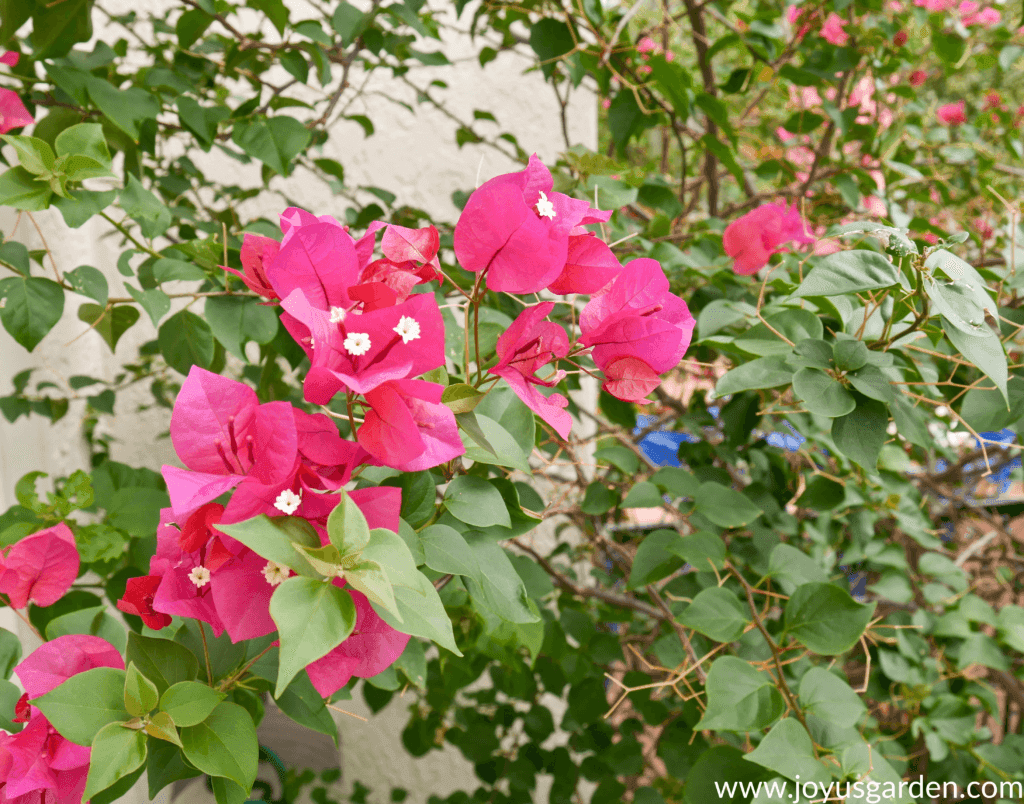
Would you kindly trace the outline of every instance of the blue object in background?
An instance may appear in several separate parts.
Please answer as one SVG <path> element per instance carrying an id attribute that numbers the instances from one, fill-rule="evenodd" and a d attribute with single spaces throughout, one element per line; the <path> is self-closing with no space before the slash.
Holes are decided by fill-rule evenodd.
<path id="1" fill-rule="evenodd" d="M 678 448 L 683 443 L 698 443 L 701 439 L 688 433 L 660 430 L 655 430 L 644 436 L 638 444 L 641 450 L 651 463 L 656 466 L 670 466 L 677 467 L 681 465 L 678 456 Z M 637 425 L 633 432 L 637 435 L 657 421 L 657 417 L 652 415 L 637 415 Z"/>

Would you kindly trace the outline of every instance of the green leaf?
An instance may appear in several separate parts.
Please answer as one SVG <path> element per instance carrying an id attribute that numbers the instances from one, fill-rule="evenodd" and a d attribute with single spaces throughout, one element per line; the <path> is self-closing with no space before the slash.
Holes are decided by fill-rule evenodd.
<path id="1" fill-rule="evenodd" d="M 60 319 L 64 308 L 64 290 L 56 283 L 51 280 L 39 277 L 8 277 L 0 281 L 0 321 L 11 336 L 28 351 L 32 351 Z"/>
<path id="2" fill-rule="evenodd" d="M 893 389 L 890 379 L 878 367 L 871 365 L 866 366 L 847 376 L 853 388 L 868 398 L 887 403 L 894 402 L 897 398 L 897 392 Z"/>
<path id="3" fill-rule="evenodd" d="M 111 615 L 106 606 L 96 606 L 77 610 L 53 618 L 46 624 L 45 633 L 48 641 L 60 636 L 72 634 L 86 634 L 100 637 L 111 643 L 120 651 L 125 649 L 127 637 L 124 625 Z"/>
<path id="4" fill-rule="evenodd" d="M 108 724 L 129 720 L 129 714 L 124 707 L 124 697 L 125 671 L 108 667 L 98 667 L 79 673 L 44 695 L 32 700 L 32 704 L 40 709 L 57 731 L 68 740 L 79 745 L 89 746 L 99 730 Z"/>
<path id="5" fill-rule="evenodd" d="M 181 124 L 195 135 L 201 146 L 207 151 L 215 141 L 217 134 L 218 124 L 229 117 L 230 111 L 223 106 L 203 107 L 197 101 L 190 97 L 183 95 L 177 98 L 175 102 Z"/>
<path id="6" fill-rule="evenodd" d="M 455 643 L 451 622 L 438 595 L 431 582 L 421 574 L 418 588 L 396 587 L 394 591 L 397 604 L 402 617 L 400 622 L 387 611 L 371 603 L 377 614 L 391 626 L 402 633 L 430 639 L 451 651 L 458 656 L 462 655 Z"/>
<path id="7" fill-rule="evenodd" d="M 616 504 L 617 494 L 609 487 L 600 481 L 594 481 L 587 486 L 583 500 L 580 504 L 580 508 L 584 513 L 592 515 L 600 515 L 611 509 Z"/>
<path id="8" fill-rule="evenodd" d="M 31 38 L 34 58 L 38 59 L 59 57 L 64 56 L 77 42 L 86 42 L 93 37 L 93 29 L 91 19 L 94 0 L 65 0 L 57 5 L 37 3 L 33 16 L 33 25 Z"/>
<path id="9" fill-rule="evenodd" d="M 632 487 L 619 506 L 623 508 L 660 508 L 666 504 L 657 486 L 653 483 L 646 481 L 641 481 Z"/>
<path id="10" fill-rule="evenodd" d="M 550 79 L 553 74 L 558 60 L 575 48 L 575 41 L 572 32 L 566 23 L 552 17 L 544 17 L 530 27 L 529 44 L 537 55 L 545 78 Z"/>
<path id="11" fill-rule="evenodd" d="M 462 534 L 447 525 L 433 524 L 421 531 L 419 537 L 423 550 L 426 566 L 438 572 L 467 576 L 479 573 L 479 566 L 474 555 Z"/>
<path id="12" fill-rule="evenodd" d="M 772 355 L 740 364 L 721 377 L 715 386 L 715 396 L 720 397 L 750 390 L 769 388 L 790 384 L 795 372 L 782 355 Z"/>
<path id="13" fill-rule="evenodd" d="M 342 39 L 342 44 L 347 47 L 353 43 L 357 37 L 363 33 L 371 19 L 369 15 L 365 15 L 350 3 L 346 2 L 339 2 L 331 19 L 332 26 Z"/>
<path id="14" fill-rule="evenodd" d="M 181 310 L 163 323 L 158 332 L 158 341 L 161 353 L 169 365 L 183 375 L 187 375 L 194 364 L 206 369 L 210 369 L 214 355 L 214 338 L 209 326 L 204 319 L 186 310 Z"/>
<path id="15" fill-rule="evenodd" d="M 755 750 L 745 755 L 745 759 L 774 771 L 786 778 L 804 783 L 811 782 L 824 785 L 831 781 L 832 776 L 828 769 L 815 757 L 814 748 L 810 737 L 802 725 L 794 718 L 788 718 L 777 723 L 761 741 Z"/>
<path id="16" fill-rule="evenodd" d="M 328 518 L 327 525 L 328 534 L 331 544 L 335 545 L 343 556 L 353 555 L 364 549 L 370 543 L 371 533 L 365 517 L 359 508 L 343 490 L 338 505 L 334 508 Z M 315 545 L 319 547 L 319 537 Z"/>
<path id="17" fill-rule="evenodd" d="M 145 310 L 152 320 L 154 327 L 158 327 L 160 319 L 169 312 L 171 305 L 170 297 L 160 289 L 140 290 L 125 282 L 126 290 L 139 304 Z"/>
<path id="18" fill-rule="evenodd" d="M 258 746 L 256 733 L 252 719 L 246 710 L 239 705 L 225 701 L 219 704 L 203 722 L 194 726 L 182 728 L 180 734 L 185 757 L 194 767 L 211 776 L 224 777 L 237 783 L 246 791 L 250 790 L 257 774 L 258 758 Z"/>
<path id="19" fill-rule="evenodd" d="M 484 394 L 472 386 L 464 383 L 456 383 L 446 387 L 442 393 L 441 401 L 456 414 L 470 412 L 483 400 Z"/>
<path id="20" fill-rule="evenodd" d="M 700 483 L 692 473 L 678 467 L 664 467 L 657 470 L 650 479 L 657 487 L 674 498 L 695 498 L 699 490 Z"/>
<path id="21" fill-rule="evenodd" d="M 852 394 L 835 379 L 821 370 L 810 368 L 802 368 L 793 375 L 793 390 L 797 397 L 803 401 L 805 407 L 812 413 L 833 418 L 848 414 L 856 408 L 856 401 Z"/>
<path id="22" fill-rule="evenodd" d="M 94 299 L 102 305 L 106 305 L 109 292 L 107 285 L 107 278 L 101 273 L 90 265 L 80 265 L 76 268 L 64 274 L 64 281 L 84 296 Z"/>
<path id="23" fill-rule="evenodd" d="M 494 525 L 511 527 L 511 520 L 503 499 L 498 489 L 482 478 L 460 474 L 450 482 L 444 493 L 444 505 L 451 514 L 459 520 L 476 527 L 488 527 Z"/>
<path id="24" fill-rule="evenodd" d="M 138 87 L 119 89 L 106 80 L 91 76 L 87 82 L 87 89 L 90 97 L 103 114 L 138 144 L 140 137 L 140 126 L 147 120 L 155 119 L 160 112 L 160 104 L 153 94 Z"/>
<path id="25" fill-rule="evenodd" d="M 845 486 L 829 478 L 820 475 L 813 477 L 809 480 L 805 489 L 796 502 L 797 507 L 808 508 L 820 511 L 832 510 L 841 504 L 845 498 Z"/>
<path id="26" fill-rule="evenodd" d="M 82 796 L 84 800 L 91 799 L 98 793 L 110 787 L 116 782 L 142 766 L 147 757 L 147 743 L 145 735 L 139 730 L 126 728 L 120 723 L 109 723 L 98 731 L 93 742 L 86 785 Z"/>
<path id="27" fill-rule="evenodd" d="M 125 660 L 135 664 L 141 673 L 155 685 L 160 696 L 173 685 L 183 681 L 192 681 L 198 677 L 198 660 L 187 648 L 170 640 L 143 636 L 133 632 L 129 634 Z"/>
<path id="28" fill-rule="evenodd" d="M 126 214 L 138 223 L 144 237 L 152 239 L 162 234 L 171 226 L 172 219 L 170 211 L 153 193 L 142 186 L 135 176 L 129 173 L 127 179 L 125 187 L 120 191 L 119 198 L 120 203 Z"/>
<path id="29" fill-rule="evenodd" d="M 338 742 L 337 726 L 322 697 L 313 686 L 306 671 L 301 671 L 276 700 L 277 705 L 286 715 L 297 723 L 332 738 L 336 746 Z"/>
<path id="30" fill-rule="evenodd" d="M 117 196 L 117 192 L 113 190 L 105 191 L 89 191 L 82 189 L 76 189 L 74 199 L 56 197 L 53 201 L 53 206 L 57 208 L 70 228 L 79 228 L 94 216 L 112 204 Z M 105 297 L 100 303 L 105 303 Z"/>
<path id="31" fill-rule="evenodd" d="M 206 685 L 193 680 L 185 680 L 176 683 L 166 689 L 159 698 L 160 709 L 169 715 L 177 726 L 182 727 L 194 726 L 204 722 L 225 697 L 225 693 L 217 691 Z"/>
<path id="32" fill-rule="evenodd" d="M 4 628 L 0 628 L 0 670 L 4 679 L 9 679 L 14 668 L 20 661 L 22 654 L 22 648 L 19 638 L 13 633 Z"/>
<path id="33" fill-rule="evenodd" d="M 1 135 L 0 139 L 13 146 L 21 166 L 33 175 L 51 174 L 53 170 L 55 159 L 53 151 L 45 141 L 33 137 L 22 135 Z"/>
<path id="34" fill-rule="evenodd" d="M 241 359 L 246 360 L 244 345 L 251 340 L 262 345 L 272 342 L 278 331 L 278 317 L 272 308 L 259 304 L 257 299 L 234 296 L 208 297 L 205 304 L 205 317 L 214 336 L 230 352 Z"/>
<path id="35" fill-rule="evenodd" d="M 694 726 L 694 730 L 719 730 L 741 732 L 761 730 L 773 724 L 787 708 L 783 697 L 768 675 L 753 668 L 748 662 L 734 656 L 723 656 L 713 661 L 706 680 L 707 706 L 702 719 Z"/>
<path id="36" fill-rule="evenodd" d="M 1008 369 L 1006 355 L 999 337 L 985 325 L 977 336 L 968 335 L 952 324 L 943 316 L 943 330 L 949 340 L 962 356 L 972 363 L 992 380 L 1008 404 L 1009 400 L 1007 387 L 1008 379 Z"/>
<path id="37" fill-rule="evenodd" d="M 8 206 L 16 209 L 28 211 L 39 211 L 47 208 L 53 192 L 48 183 L 40 180 L 24 168 L 19 166 L 8 170 L 0 176 L 0 205 Z"/>
<path id="38" fill-rule="evenodd" d="M 31 275 L 30 258 L 28 250 L 23 244 L 13 240 L 5 243 L 0 243 L 0 262 L 22 276 L 27 277 Z"/>
<path id="39" fill-rule="evenodd" d="M 806 711 L 841 728 L 853 727 L 866 712 L 866 707 L 861 699 L 844 679 L 821 667 L 812 667 L 801 678 L 799 688 L 799 698 Z"/>
<path id="40" fill-rule="evenodd" d="M 79 307 L 78 318 L 87 324 L 94 325 L 94 329 L 104 340 L 113 352 L 122 335 L 138 320 L 141 314 L 138 309 L 134 307 L 121 305 L 108 309 L 99 305 L 89 304 L 84 304 Z"/>
<path id="41" fill-rule="evenodd" d="M 396 660 L 394 667 L 403 673 L 410 683 L 422 690 L 426 690 L 427 672 L 427 664 L 423 644 L 416 639 L 410 639 L 400 657 Z"/>
<path id="42" fill-rule="evenodd" d="M 266 120 L 246 121 L 238 121 L 233 125 L 232 140 L 246 153 L 262 162 L 281 175 L 289 175 L 291 163 L 298 154 L 305 150 L 310 141 L 311 133 L 304 125 L 294 118 L 283 116 L 278 116 Z"/>
<path id="43" fill-rule="evenodd" d="M 470 531 L 465 539 L 479 568 L 478 572 L 465 578 L 464 582 L 472 597 L 477 598 L 482 597 L 488 607 L 502 619 L 514 623 L 528 623 L 537 622 L 539 618 L 531 606 L 524 582 L 512 564 L 505 550 L 491 539 Z"/>
<path id="44" fill-rule="evenodd" d="M 720 527 L 727 528 L 741 527 L 753 521 L 763 513 L 761 508 L 744 495 L 715 482 L 706 482 L 701 485 L 695 498 L 695 511 L 701 514 Z"/>
<path id="45" fill-rule="evenodd" d="M 106 140 L 103 134 L 102 125 L 97 123 L 80 123 L 63 130 L 55 139 L 54 144 L 57 156 L 64 156 L 79 155 L 89 157 L 107 168 L 111 168 L 111 157 Z"/>
<path id="46" fill-rule="evenodd" d="M 166 712 L 156 712 L 149 718 L 149 722 L 144 728 L 145 733 L 150 735 L 160 740 L 172 743 L 180 747 L 181 743 L 174 721 Z"/>
<path id="47" fill-rule="evenodd" d="M 269 518 L 265 514 L 230 525 L 217 525 L 218 529 L 241 542 L 262 557 L 288 567 L 301 575 L 317 577 L 304 555 L 295 545 L 314 548 L 321 546 L 319 538 L 311 526 L 302 518 L 281 517 Z M 347 499 L 347 495 L 343 495 L 343 500 Z M 354 504 L 348 503 L 354 508 Z"/>
<path id="48" fill-rule="evenodd" d="M 712 567 L 723 569 L 726 553 L 726 545 L 720 537 L 712 533 L 704 531 L 699 531 L 682 537 L 678 540 L 667 545 L 666 549 L 673 554 L 681 557 L 698 571 L 703 571 Z"/>
<path id="49" fill-rule="evenodd" d="M 376 528 L 371 531 L 370 540 L 359 556 L 359 560 L 373 562 L 382 567 L 391 583 L 412 588 L 418 586 L 416 563 L 409 548 L 404 539 L 395 532 L 382 528 Z"/>
<path id="50" fill-rule="evenodd" d="M 634 557 L 627 588 L 633 589 L 640 588 L 670 575 L 682 566 L 683 560 L 673 548 L 678 544 L 681 538 L 677 532 L 663 529 L 648 534 L 641 542 Z"/>
<path id="51" fill-rule="evenodd" d="M 768 575 L 778 580 L 783 589 L 787 594 L 791 594 L 797 587 L 809 582 L 825 582 L 829 579 L 827 573 L 810 557 L 792 545 L 781 543 L 773 547 L 769 560 Z"/>
<path id="52" fill-rule="evenodd" d="M 900 282 L 897 267 L 883 255 L 876 252 L 864 250 L 851 250 L 833 253 L 822 258 L 811 271 L 793 294 L 800 297 L 813 296 L 834 296 L 866 290 L 892 287 Z"/>
<path id="53" fill-rule="evenodd" d="M 157 284 L 175 280 L 196 281 L 205 279 L 206 275 L 198 266 L 184 260 L 173 258 L 159 258 L 152 264 L 152 274 Z M 210 297 L 208 301 L 223 297 Z"/>
<path id="54" fill-rule="evenodd" d="M 138 717 L 142 717 L 155 709 L 160 699 L 156 686 L 142 675 L 133 663 L 129 662 L 127 667 L 124 690 L 124 705 L 129 714 Z"/>
<path id="55" fill-rule="evenodd" d="M 888 411 L 883 403 L 861 396 L 857 400 L 857 407 L 851 412 L 832 421 L 831 436 L 837 448 L 847 457 L 869 471 L 874 472 L 882 446 L 887 439 Z"/>
<path id="56" fill-rule="evenodd" d="M 820 318 L 809 310 L 795 308 L 771 315 L 764 322 L 752 327 L 734 340 L 734 344 L 745 351 L 761 356 L 780 355 L 786 357 L 792 348 L 780 335 L 792 342 L 798 343 L 811 339 L 820 339 L 823 334 L 823 325 Z"/>
<path id="57" fill-rule="evenodd" d="M 750 613 L 731 591 L 713 585 L 697 594 L 678 619 L 682 625 L 693 629 L 715 641 L 726 643 L 735 641 L 741 636 L 750 620 Z"/>
<path id="58" fill-rule="evenodd" d="M 318 581 L 300 576 L 293 576 L 280 584 L 271 598 L 270 613 L 278 629 L 280 639 L 279 668 L 275 697 L 280 695 L 297 673 L 309 664 L 324 656 L 348 637 L 355 625 L 356 616 L 355 607 L 350 594 L 328 582 Z"/>
<path id="59" fill-rule="evenodd" d="M 860 604 L 853 600 L 849 593 L 837 585 L 829 583 L 806 583 L 797 588 L 786 604 L 784 616 L 786 630 L 813 652 L 822 655 L 838 655 L 852 648 L 859 640 L 873 616 L 875 604 Z"/>
<path id="60" fill-rule="evenodd" d="M 154 799 L 157 793 L 169 784 L 178 780 L 191 778 L 200 775 L 200 771 L 185 765 L 182 753 L 176 746 L 167 742 L 157 741 L 149 744 L 146 772 L 148 783 L 149 799 Z"/>

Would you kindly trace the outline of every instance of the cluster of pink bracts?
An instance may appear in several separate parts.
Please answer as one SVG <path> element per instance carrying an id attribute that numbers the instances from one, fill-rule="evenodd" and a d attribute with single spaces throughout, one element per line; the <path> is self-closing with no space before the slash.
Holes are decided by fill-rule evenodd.
<path id="1" fill-rule="evenodd" d="M 241 252 L 242 272 L 226 267 L 269 304 L 280 304 L 282 324 L 310 358 L 302 389 L 307 402 L 324 406 L 340 395 L 361 420 L 354 442 L 342 439 L 329 415 L 307 413 L 286 402 L 261 403 L 246 385 L 194 367 L 175 401 L 170 430 L 175 451 L 186 468 L 162 467 L 172 505 L 161 513 L 149 575 L 129 580 L 119 608 L 157 630 L 170 624 L 172 615 L 196 619 L 236 642 L 271 635 L 276 627 L 269 613 L 270 597 L 291 570 L 262 557 L 216 528 L 260 515 L 304 517 L 327 544 L 326 521 L 357 466 L 368 463 L 412 472 L 444 464 L 465 452 L 453 412 L 441 402 L 443 386 L 416 378 L 445 364 L 443 319 L 434 293 L 414 291 L 418 285 L 441 278 L 438 231 L 375 223 L 358 241 L 338 221 L 292 208 L 281 215 L 282 241 L 247 234 Z M 655 260 L 639 259 L 622 266 L 605 243 L 583 227 L 607 220 L 611 213 L 552 190 L 552 175 L 534 155 L 525 170 L 489 180 L 471 196 L 455 230 L 455 257 L 490 290 L 519 294 L 590 294 L 574 339 L 548 317 L 556 301 L 528 305 L 497 341 L 498 362 L 491 370 L 564 439 L 572 426 L 563 395 L 538 390 L 555 386 L 565 375 L 556 362 L 590 353 L 609 392 L 625 400 L 642 400 L 683 356 L 696 323 Z M 97 665 L 124 666 L 115 649 L 99 638 L 75 636 L 49 642 L 18 666 L 28 694 L 18 707 L 30 726 L 0 740 L 0 802 L 79 801 L 90 751 L 63 740 L 28 702 L 76 673 Z M 62 524 L 22 539 L 0 556 L 0 589 L 16 608 L 53 603 L 67 592 L 80 566 L 71 530 Z M 315 688 L 326 698 L 355 677 L 371 677 L 393 664 L 410 638 L 386 625 L 360 593 L 350 589 L 358 617 L 351 637 L 306 669 Z M 347 492 L 374 528 L 399 529 L 400 489 L 376 487 Z M 24 679 L 26 668 L 62 660 L 41 687 Z M 382 257 L 374 258 L 379 232 Z M 215 501 L 230 490 L 226 506 Z"/>

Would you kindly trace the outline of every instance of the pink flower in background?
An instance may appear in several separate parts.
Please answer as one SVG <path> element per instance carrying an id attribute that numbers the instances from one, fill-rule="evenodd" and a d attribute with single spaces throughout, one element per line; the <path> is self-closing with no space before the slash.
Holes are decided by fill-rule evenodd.
<path id="1" fill-rule="evenodd" d="M 903 47 L 907 43 L 908 39 L 908 34 L 905 30 L 901 29 L 894 35 L 893 40 L 893 45 L 896 47 Z"/>
<path id="2" fill-rule="evenodd" d="M 957 10 L 961 16 L 961 20 L 964 25 L 968 27 L 975 25 L 981 25 L 985 27 L 990 27 L 997 24 L 1001 21 L 1001 13 L 992 7 L 986 7 L 982 9 L 980 3 L 969 0 L 963 0 L 959 5 Z"/>
<path id="3" fill-rule="evenodd" d="M 646 53 L 657 52 L 659 47 L 650 36 L 643 36 L 637 45 L 636 49 L 640 53 Z"/>
<path id="4" fill-rule="evenodd" d="M 44 643 L 14 668 L 26 692 L 15 708 L 17 722 L 26 722 L 25 728 L 17 734 L 0 733 L 0 801 L 12 804 L 80 804 L 86 783 L 91 749 L 71 742 L 59 734 L 40 711 L 30 704 L 30 700 L 42 696 L 75 675 L 97 667 L 124 669 L 123 659 L 114 647 L 100 637 L 81 635 L 67 635 Z"/>
<path id="5" fill-rule="evenodd" d="M 352 677 L 367 678 L 377 675 L 392 665 L 404 651 L 410 637 L 393 629 L 375 612 L 364 595 L 354 590 L 347 590 L 351 596 L 356 609 L 356 623 L 351 635 L 326 655 L 307 666 L 307 671 L 313 685 L 321 696 L 328 697 L 346 684 Z M 343 587 L 342 580 L 334 580 L 334 586 Z"/>
<path id="6" fill-rule="evenodd" d="M 25 537 L 0 554 L 0 592 L 8 596 L 12 607 L 18 609 L 25 608 L 30 600 L 40 606 L 51 606 L 66 593 L 77 576 L 80 564 L 80 558 L 73 534 L 65 523 L 61 523 L 52 527 Z"/>
<path id="7" fill-rule="evenodd" d="M 501 175 L 487 181 L 470 196 L 454 229 L 454 248 L 457 259 L 464 269 L 473 272 L 487 271 L 487 288 L 513 293 L 537 293 L 557 278 L 565 265 L 570 232 L 588 215 L 589 203 L 552 191 L 553 181 L 549 170 L 534 153 L 524 171 Z"/>
<path id="8" fill-rule="evenodd" d="M 563 439 L 567 438 L 572 425 L 571 416 L 564 410 L 569 401 L 562 395 L 556 393 L 546 397 L 538 390 L 538 386 L 553 388 L 565 375 L 565 371 L 552 371 L 551 376 L 543 379 L 537 377 L 536 372 L 553 361 L 566 356 L 569 350 L 568 338 L 560 325 L 544 320 L 554 307 L 554 302 L 547 302 L 525 309 L 498 339 L 496 347 L 499 363 L 489 371 L 505 379 L 518 397 L 534 412 L 554 428 Z"/>
<path id="9" fill-rule="evenodd" d="M 876 195 L 870 194 L 864 196 L 862 200 L 864 208 L 870 216 L 882 218 L 887 217 L 888 211 L 884 201 Z"/>
<path id="10" fill-rule="evenodd" d="M 958 125 L 966 123 L 967 119 L 965 105 L 965 101 L 962 100 L 957 102 L 945 104 L 939 107 L 936 113 L 937 118 L 939 122 L 945 125 Z"/>
<path id="11" fill-rule="evenodd" d="M 924 84 L 927 79 L 927 73 L 922 70 L 913 70 L 908 77 L 908 82 L 914 87 L 918 87 Z"/>
<path id="12" fill-rule="evenodd" d="M 808 232 L 795 204 L 788 208 L 783 204 L 763 204 L 729 224 L 723 235 L 723 247 L 727 255 L 735 259 L 733 271 L 741 276 L 755 273 L 767 264 L 770 256 L 783 250 L 782 246 L 791 241 L 804 244 L 814 243 L 814 238 Z"/>
<path id="13" fill-rule="evenodd" d="M 34 119 L 27 110 L 18 94 L 12 90 L 0 87 L 0 134 L 5 134 L 14 129 L 34 123 Z M 0 57 L 0 63 L 12 67 L 17 64 L 20 54 L 14 51 L 5 51 Z"/>
<path id="14" fill-rule="evenodd" d="M 957 4 L 959 0 L 914 0 L 914 6 L 921 7 L 931 12 L 939 12 L 953 9 Z"/>
<path id="15" fill-rule="evenodd" d="M 833 239 L 819 239 L 814 243 L 811 253 L 817 256 L 823 256 L 841 251 L 842 247 L 840 243 Z"/>
<path id="16" fill-rule="evenodd" d="M 266 273 L 267 264 L 277 255 L 280 249 L 280 244 L 272 238 L 247 233 L 244 236 L 240 254 L 241 261 L 243 268 L 242 272 L 226 266 L 220 266 L 225 270 L 241 278 L 248 288 L 259 295 L 269 299 L 278 299 L 279 297 L 267 278 Z"/>
<path id="17" fill-rule="evenodd" d="M 18 664 L 14 670 L 30 699 L 38 698 L 60 685 L 73 676 L 97 667 L 125 668 L 124 661 L 117 649 L 103 638 L 89 635 L 65 635 L 44 643 Z"/>
<path id="18" fill-rule="evenodd" d="M 845 46 L 851 37 L 845 32 L 844 26 L 848 23 L 834 12 L 831 12 L 823 24 L 820 32 L 822 37 L 832 44 L 838 46 Z"/>
<path id="19" fill-rule="evenodd" d="M 24 105 L 19 95 L 12 90 L 0 87 L 0 134 L 5 134 L 15 129 L 34 123 L 34 119 Z"/>

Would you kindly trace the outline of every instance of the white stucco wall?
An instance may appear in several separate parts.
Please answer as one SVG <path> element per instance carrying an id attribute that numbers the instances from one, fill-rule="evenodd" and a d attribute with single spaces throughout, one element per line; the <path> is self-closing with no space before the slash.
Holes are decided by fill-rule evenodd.
<path id="1" fill-rule="evenodd" d="M 369 88 L 381 94 L 370 94 L 355 103 L 350 112 L 369 115 L 377 133 L 367 140 L 357 124 L 342 121 L 332 132 L 324 154 L 344 164 L 348 185 L 369 183 L 397 193 L 398 201 L 423 208 L 441 220 L 454 220 L 457 212 L 450 200 L 452 191 L 472 188 L 476 182 L 518 167 L 492 149 L 482 145 L 455 146 L 455 123 L 431 106 L 416 106 L 412 89 L 381 74 L 374 77 Z M 442 46 L 455 66 L 413 70 L 412 77 L 421 87 L 436 78 L 446 81 L 450 90 L 431 90 L 459 117 L 471 121 L 474 108 L 492 112 L 502 124 L 480 123 L 478 131 L 511 130 L 524 148 L 550 162 L 565 148 L 555 97 L 538 73 L 523 75 L 531 60 L 507 51 L 481 70 L 475 58 L 476 47 L 465 34 L 448 34 Z M 425 802 L 427 796 L 476 787 L 469 764 L 452 747 L 416 761 L 401 747 L 400 732 L 407 719 L 406 702 L 396 702 L 374 717 L 359 700 L 347 703 L 345 707 L 370 719 L 366 723 L 338 714 L 345 783 L 358 780 L 374 789 L 373 801 L 385 801 L 393 785 L 410 790 L 410 804 Z M 79 373 L 111 381 L 120 366 L 136 358 L 139 345 L 156 335 L 147 315 L 120 340 L 115 354 L 76 317 L 77 306 L 89 300 L 69 293 L 63 318 L 31 355 L 0 329 L 0 395 L 10 393 L 10 377 L 27 367 L 38 369 L 32 380 L 49 379 L 67 390 L 67 378 Z M 36 415 L 12 424 L 0 418 L 0 512 L 14 504 L 13 486 L 25 472 L 42 470 L 58 477 L 87 466 L 87 452 L 79 434 L 85 402 L 73 402 L 67 415 L 54 425 Z M 104 416 L 101 426 L 115 438 L 111 457 L 128 464 L 156 468 L 175 459 L 168 440 L 159 437 L 170 421 L 166 410 L 137 411 L 148 400 L 148 390 L 138 389 L 119 394 L 114 416 Z M 99 268 L 107 277 L 112 295 L 127 295 L 116 267 L 118 240 L 96 218 L 77 230 L 70 230 L 55 210 L 33 215 L 62 273 L 84 264 Z M 334 197 L 327 186 L 298 172 L 288 179 L 273 179 L 272 186 L 318 214 L 340 214 L 347 203 Z M 574 96 L 568 117 L 571 142 L 596 147 L 596 98 L 583 90 Z M 212 175 L 231 175 L 232 182 L 259 186 L 259 165 L 242 166 L 230 159 L 199 153 L 194 160 Z M 274 217 L 283 206 L 277 194 L 266 193 L 248 203 L 247 212 Z M 0 611 L 0 625 L 21 634 L 27 653 L 38 642 L 8 610 Z M 30 221 L 24 215 L 13 237 L 33 250 L 44 244 Z M 8 209 L 0 210 L 0 230 L 9 237 L 17 215 Z M 113 14 L 139 7 L 137 0 L 113 0 L 105 5 Z M 286 0 L 295 20 L 311 15 L 302 0 Z M 203 802 L 206 791 L 191 787 L 183 800 Z M 384 97 L 386 93 L 414 105 L 415 115 Z M 111 41 L 121 35 L 118 30 L 100 29 L 97 36 Z M 147 800 L 144 787 L 138 786 L 128 804 Z M 467 29 L 471 7 L 457 27 Z M 433 6 L 451 10 L 451 4 L 438 0 Z"/>

